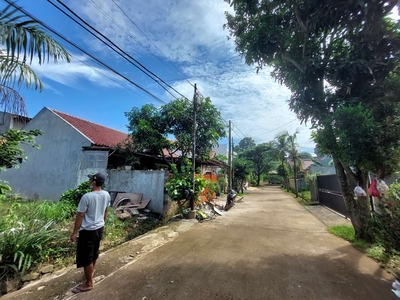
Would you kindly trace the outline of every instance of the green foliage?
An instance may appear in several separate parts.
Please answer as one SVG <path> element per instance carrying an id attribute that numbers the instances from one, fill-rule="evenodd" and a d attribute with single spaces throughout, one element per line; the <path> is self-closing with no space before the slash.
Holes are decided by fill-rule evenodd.
<path id="1" fill-rule="evenodd" d="M 282 178 L 286 178 L 292 174 L 291 170 L 285 162 L 284 164 L 282 164 L 278 165 L 277 169 L 276 169 L 278 176 L 281 176 Z"/>
<path id="2" fill-rule="evenodd" d="M 23 83 L 27 87 L 32 87 L 41 91 L 43 87 L 42 83 L 33 70 L 29 65 L 33 62 L 34 57 L 38 59 L 38 63 L 42 64 L 49 61 L 51 57 L 56 62 L 61 59 L 65 59 L 68 63 L 70 60 L 70 56 L 66 50 L 57 42 L 36 22 L 19 13 L 18 9 L 14 8 L 12 4 L 5 7 L 0 13 L 0 37 L 1 43 L 5 48 L 0 57 L 0 82 L 0 107 L 5 111 L 9 111 L 16 114 L 26 115 L 26 110 L 24 100 L 14 89 L 14 87 L 20 87 Z"/>
<path id="3" fill-rule="evenodd" d="M 244 137 L 235 148 L 234 150 L 237 152 L 240 152 L 248 150 L 256 146 L 256 144 L 254 140 L 250 137 Z"/>
<path id="4" fill-rule="evenodd" d="M 5 132 L 0 134 L 0 170 L 5 170 L 8 168 L 18 168 L 20 163 L 21 163 L 27 159 L 23 151 L 20 146 L 25 145 L 31 146 L 36 148 L 40 148 L 35 142 L 35 137 L 41 135 L 41 132 L 38 130 L 29 130 L 31 131 L 13 129 L 9 129 L 9 130 Z"/>
<path id="5" fill-rule="evenodd" d="M 222 190 L 219 191 L 222 192 L 223 192 L 227 186 L 228 184 L 226 178 L 224 174 L 220 175 L 218 175 L 218 177 L 217 181 L 219 185 Z"/>
<path id="6" fill-rule="evenodd" d="M 69 190 L 63 193 L 60 199 L 60 202 L 66 202 L 76 206 L 75 207 L 79 204 L 81 197 L 86 193 L 91 192 L 90 185 L 89 187 L 90 181 L 86 181 L 82 183 L 77 187 Z"/>
<path id="7" fill-rule="evenodd" d="M 373 223 L 375 230 L 375 236 L 383 245 L 386 251 L 390 253 L 394 251 L 400 251 L 400 183 L 392 183 L 389 190 L 382 200 L 378 202 L 377 207 L 377 212 L 374 219 Z"/>
<path id="8" fill-rule="evenodd" d="M 58 256 L 62 256 L 66 252 L 72 252 L 72 245 L 68 244 L 66 233 L 62 231 L 60 225 L 65 222 L 68 215 L 71 216 L 72 208 L 64 204 L 43 201 L 39 202 L 14 202 L 8 210 L 6 215 L 1 216 L 0 229 L 3 233 L 0 237 L 0 251 L 1 255 L 0 262 L 0 266 L 1 270 L 0 277 L 5 276 L 13 272 L 17 272 L 21 277 L 33 265 L 35 265 L 48 259 L 50 254 L 53 258 Z"/>
<path id="9" fill-rule="evenodd" d="M 264 143 L 256 146 L 241 153 L 239 157 L 248 161 L 252 162 L 252 168 L 254 173 L 257 177 L 257 187 L 260 183 L 262 173 L 268 173 L 273 167 L 276 161 L 276 150 L 272 143 Z"/>
<path id="10" fill-rule="evenodd" d="M 348 241 L 352 243 L 354 247 L 361 251 L 365 253 L 370 257 L 376 260 L 382 264 L 382 266 L 389 266 L 393 267 L 394 266 L 399 265 L 399 257 L 393 254 L 389 255 L 385 250 L 383 246 L 379 242 L 373 243 L 368 243 L 363 240 L 356 238 L 354 229 L 352 226 L 342 225 L 334 225 L 327 228 L 328 232 L 329 232 Z"/>
<path id="11" fill-rule="evenodd" d="M 252 172 L 253 168 L 252 164 L 248 160 L 237 158 L 239 157 L 234 157 L 233 162 L 233 169 L 234 173 L 233 182 L 233 186 L 237 191 L 241 190 L 242 187 L 251 172 Z"/>
<path id="12" fill-rule="evenodd" d="M 191 163 L 187 162 L 187 164 L 183 164 L 180 169 L 174 164 L 171 165 L 171 169 L 173 174 L 173 177 L 169 179 L 165 186 L 167 190 L 168 195 L 170 196 L 172 200 L 181 200 L 186 198 L 186 191 L 193 189 L 193 185 L 192 168 Z M 201 177 L 195 175 L 195 200 L 197 197 L 204 189 L 207 181 Z"/>
<path id="13" fill-rule="evenodd" d="M 335 225 L 327 228 L 328 232 L 329 232 L 346 240 L 352 242 L 355 240 L 355 232 L 353 227 L 345 225 Z"/>
<path id="14" fill-rule="evenodd" d="M 372 170 L 382 178 L 390 175 L 399 166 L 400 154 L 400 122 L 398 117 L 400 104 L 400 78 L 398 70 L 400 58 L 400 24 L 389 17 L 393 10 L 398 5 L 398 1 L 341 1 L 331 0 L 291 1 L 269 0 L 252 1 L 244 0 L 231 0 L 235 12 L 226 14 L 229 33 L 235 40 L 236 50 L 245 57 L 246 63 L 250 65 L 256 64 L 258 72 L 265 64 L 273 68 L 272 76 L 290 89 L 292 94 L 288 105 L 301 121 L 310 122 L 317 132 L 318 147 L 334 159 L 342 190 L 350 216 L 356 226 L 356 236 L 368 239 L 367 223 L 370 217 L 369 212 L 363 208 L 368 207 L 367 198 L 358 203 L 352 196 L 353 187 L 357 182 L 366 187 L 367 171 Z"/>
<path id="15" fill-rule="evenodd" d="M 0 195 L 3 195 L 12 190 L 8 183 L 8 182 L 0 180 Z"/>
<path id="16" fill-rule="evenodd" d="M 129 122 L 128 128 L 130 132 L 130 136 L 127 142 L 130 145 L 126 148 L 132 151 L 142 152 L 145 151 L 164 157 L 165 160 L 174 159 L 172 155 L 180 151 L 180 159 L 184 159 L 192 152 L 193 142 L 193 103 L 185 99 L 176 99 L 158 109 L 149 103 L 140 108 L 134 108 L 125 114 Z M 218 140 L 226 135 L 223 119 L 221 117 L 220 113 L 211 102 L 210 98 L 205 98 L 199 106 L 196 118 L 197 127 L 196 134 L 196 154 L 198 158 L 209 158 L 209 153 L 212 148 L 218 144 Z M 164 149 L 169 150 L 169 157 L 165 157 Z M 175 141 L 169 141 L 171 135 L 175 137 Z"/>
<path id="17" fill-rule="evenodd" d="M 228 158 L 225 156 L 220 154 L 216 154 L 214 158 L 214 159 L 224 163 L 228 163 Z"/>
<path id="18" fill-rule="evenodd" d="M 219 182 L 215 182 L 208 180 L 206 180 L 206 184 L 204 189 L 206 192 L 206 196 L 207 200 L 212 200 L 213 198 L 214 192 L 215 194 L 219 192 L 220 192 L 220 187 L 218 183 Z"/>
<path id="19" fill-rule="evenodd" d="M 364 104 L 359 104 L 352 106 L 344 106 L 340 107 L 329 117 L 325 120 L 332 126 L 326 128 L 320 129 L 315 132 L 314 137 L 315 142 L 318 143 L 321 152 L 328 154 L 333 154 L 341 158 L 341 162 L 354 167 L 358 170 L 366 172 L 370 170 L 383 179 L 398 170 L 400 162 L 400 148 L 397 142 L 400 138 L 400 122 L 397 117 L 400 112 L 400 106 L 395 103 L 391 103 L 389 108 L 383 108 L 379 103 L 375 103 L 377 107 L 373 109 Z M 383 110 L 387 111 L 385 116 L 375 114 L 373 110 Z M 331 138 L 335 136 L 335 140 Z"/>

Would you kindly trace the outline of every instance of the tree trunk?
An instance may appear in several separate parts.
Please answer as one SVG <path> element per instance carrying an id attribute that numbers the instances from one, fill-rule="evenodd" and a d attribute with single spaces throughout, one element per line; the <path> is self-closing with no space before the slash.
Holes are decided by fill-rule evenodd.
<path id="1" fill-rule="evenodd" d="M 294 174 L 294 178 L 295 192 L 296 198 L 298 197 L 298 193 L 297 178 L 297 161 L 295 158 L 293 161 L 294 164 L 293 168 Z"/>
<path id="2" fill-rule="evenodd" d="M 333 159 L 336 171 L 338 176 L 341 189 L 345 202 L 348 213 L 349 213 L 350 219 L 354 228 L 356 237 L 368 241 L 372 241 L 373 239 L 372 235 L 368 229 L 368 224 L 371 217 L 370 209 L 369 208 L 368 197 L 360 197 L 356 200 L 350 186 L 343 166 L 341 162 L 333 154 Z"/>

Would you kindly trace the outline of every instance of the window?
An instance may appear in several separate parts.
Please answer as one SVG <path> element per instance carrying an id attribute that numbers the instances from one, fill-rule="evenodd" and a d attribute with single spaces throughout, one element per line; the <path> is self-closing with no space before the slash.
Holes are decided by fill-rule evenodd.
<path id="1" fill-rule="evenodd" d="M 99 168 L 104 168 L 104 170 L 107 166 L 108 156 L 108 151 L 103 151 L 85 150 L 83 154 L 83 158 L 80 169 Z"/>

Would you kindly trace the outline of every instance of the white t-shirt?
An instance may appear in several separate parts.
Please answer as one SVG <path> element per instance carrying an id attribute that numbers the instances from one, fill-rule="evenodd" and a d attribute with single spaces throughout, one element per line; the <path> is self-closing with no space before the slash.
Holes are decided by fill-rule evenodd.
<path id="1" fill-rule="evenodd" d="M 77 208 L 77 212 L 85 213 L 81 226 L 79 230 L 96 230 L 104 226 L 104 215 L 105 209 L 109 206 L 111 201 L 109 193 L 106 191 L 100 190 L 102 191 L 95 191 L 84 194 L 81 199 Z"/>

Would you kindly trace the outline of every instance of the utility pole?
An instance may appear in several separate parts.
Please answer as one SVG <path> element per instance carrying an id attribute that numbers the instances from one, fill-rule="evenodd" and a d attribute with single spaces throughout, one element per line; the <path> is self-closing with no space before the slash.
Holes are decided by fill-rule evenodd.
<path id="1" fill-rule="evenodd" d="M 231 172 L 231 181 L 232 188 L 233 190 L 234 175 L 233 162 L 233 158 L 234 150 L 233 152 L 234 146 L 234 144 L 233 137 L 231 137 L 231 168 L 230 166 Z"/>
<path id="2" fill-rule="evenodd" d="M 194 86 L 193 107 L 193 140 L 192 161 L 192 174 L 193 194 L 191 198 L 190 199 L 190 207 L 192 211 L 194 210 L 194 206 L 195 188 L 195 162 L 196 142 L 196 132 L 197 126 L 196 122 L 197 104 L 198 101 L 197 96 L 197 86 L 195 83 Z"/>
<path id="3" fill-rule="evenodd" d="M 229 134 L 228 153 L 228 167 L 229 165 L 228 174 L 228 194 L 232 188 L 232 145 L 231 124 L 231 120 L 229 120 Z"/>

